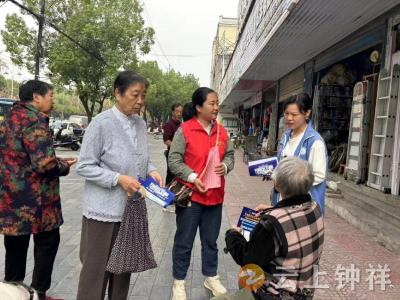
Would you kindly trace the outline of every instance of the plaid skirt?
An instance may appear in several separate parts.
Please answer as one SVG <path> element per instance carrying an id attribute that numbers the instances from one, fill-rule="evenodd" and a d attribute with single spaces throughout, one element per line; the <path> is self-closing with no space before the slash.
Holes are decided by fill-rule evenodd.
<path id="1" fill-rule="evenodd" d="M 128 201 L 123 216 L 120 228 L 111 252 L 106 269 L 109 272 L 116 274 L 142 272 L 157 267 L 151 245 L 148 228 L 148 223 L 146 203 L 144 199 L 133 199 Z"/>

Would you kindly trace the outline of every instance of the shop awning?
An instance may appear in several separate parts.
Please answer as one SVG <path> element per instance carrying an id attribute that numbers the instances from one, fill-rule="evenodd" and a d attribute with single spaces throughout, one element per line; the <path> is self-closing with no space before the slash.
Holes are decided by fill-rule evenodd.
<path id="1" fill-rule="evenodd" d="M 234 107 L 241 102 L 257 93 L 258 84 L 250 85 L 251 81 L 270 83 L 276 81 L 303 64 L 350 35 L 399 4 L 398 0 L 301 0 L 257 0 L 246 24 L 229 65 L 221 86 L 221 99 L 225 107 Z M 247 84 L 248 88 L 243 89 L 243 81 Z"/>

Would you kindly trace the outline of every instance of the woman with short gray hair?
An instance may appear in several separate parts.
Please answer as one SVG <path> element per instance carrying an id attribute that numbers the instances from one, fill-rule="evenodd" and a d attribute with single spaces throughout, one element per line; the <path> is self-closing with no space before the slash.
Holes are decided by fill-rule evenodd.
<path id="1" fill-rule="evenodd" d="M 308 194 L 313 183 L 314 179 L 313 171 L 310 164 L 306 161 L 299 159 L 296 157 L 287 157 L 280 162 L 278 166 L 273 173 L 272 178 L 274 181 L 275 188 L 279 191 L 283 199 L 297 195 L 303 195 Z"/>
<path id="2" fill-rule="evenodd" d="M 261 212 L 261 219 L 252 232 L 248 242 L 237 228 L 232 228 L 226 232 L 226 251 L 230 252 L 234 260 L 241 266 L 252 264 L 258 265 L 268 276 L 266 280 L 260 283 L 260 287 L 252 294 L 247 295 L 250 300 L 253 295 L 256 300 L 269 299 L 312 299 L 314 293 L 313 286 L 314 271 L 318 270 L 318 266 L 321 255 L 324 238 L 324 224 L 320 206 L 312 199 L 310 192 L 314 179 L 312 167 L 308 162 L 297 157 L 292 156 L 281 160 L 272 177 L 277 191 L 282 195 L 282 199 L 275 206 Z"/>

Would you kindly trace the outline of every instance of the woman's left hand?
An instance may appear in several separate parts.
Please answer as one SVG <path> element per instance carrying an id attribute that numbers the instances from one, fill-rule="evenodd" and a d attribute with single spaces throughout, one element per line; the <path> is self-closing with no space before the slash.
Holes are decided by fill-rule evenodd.
<path id="1" fill-rule="evenodd" d="M 148 174 L 148 175 L 152 177 L 153 179 L 157 181 L 160 186 L 160 187 L 164 187 L 164 183 L 162 178 L 160 174 L 156 171 L 153 171 Z"/>
<path id="2" fill-rule="evenodd" d="M 220 176 L 224 176 L 225 174 L 225 165 L 222 163 L 220 163 L 220 164 L 216 166 L 215 170 L 216 174 Z"/>

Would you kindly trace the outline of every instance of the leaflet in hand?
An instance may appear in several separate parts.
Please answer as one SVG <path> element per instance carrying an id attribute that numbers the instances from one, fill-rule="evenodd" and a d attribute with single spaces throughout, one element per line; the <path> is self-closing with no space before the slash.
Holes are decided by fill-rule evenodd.
<path id="1" fill-rule="evenodd" d="M 249 161 L 248 166 L 250 176 L 271 176 L 273 171 L 276 167 L 278 163 L 278 161 L 276 157 L 272 157 L 270 158 L 262 159 L 254 161 Z"/>
<path id="2" fill-rule="evenodd" d="M 260 217 L 255 215 L 258 213 L 254 210 L 247 207 L 243 207 L 241 214 L 238 221 L 237 226 L 243 230 L 243 236 L 245 237 L 247 241 L 250 239 L 250 234 L 258 223 L 259 223 Z"/>
<path id="3" fill-rule="evenodd" d="M 166 207 L 171 204 L 172 204 L 175 198 L 175 194 L 171 192 L 167 189 L 165 188 L 161 188 L 158 184 L 152 177 L 148 177 L 146 180 L 140 179 L 139 180 L 139 181 L 142 186 L 140 191 L 143 196 L 148 199 L 155 202 L 156 203 L 165 208 Z"/>

